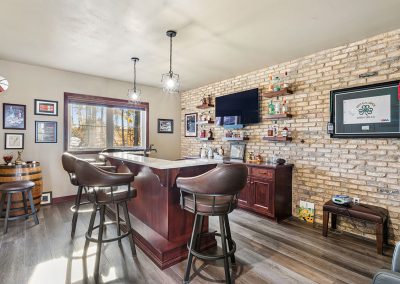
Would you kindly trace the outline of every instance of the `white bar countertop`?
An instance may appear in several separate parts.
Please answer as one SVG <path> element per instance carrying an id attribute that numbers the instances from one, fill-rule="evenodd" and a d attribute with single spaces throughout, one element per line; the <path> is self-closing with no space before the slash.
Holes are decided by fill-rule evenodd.
<path id="1" fill-rule="evenodd" d="M 211 165 L 216 164 L 223 163 L 223 160 L 207 159 L 200 159 L 202 158 L 193 159 L 177 160 L 173 161 L 155 158 L 141 156 L 128 152 L 115 152 L 113 153 L 101 153 L 106 157 L 114 158 L 120 160 L 137 164 L 146 166 L 151 168 L 162 169 L 169 169 L 189 167 L 204 165 Z"/>

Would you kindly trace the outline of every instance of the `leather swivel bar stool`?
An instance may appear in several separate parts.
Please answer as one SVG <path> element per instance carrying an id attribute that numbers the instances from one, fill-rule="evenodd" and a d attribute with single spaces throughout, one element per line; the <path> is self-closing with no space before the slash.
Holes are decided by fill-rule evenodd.
<path id="1" fill-rule="evenodd" d="M 27 218 L 32 215 L 34 219 L 36 226 L 39 222 L 36 209 L 34 205 L 32 194 L 32 189 L 35 185 L 35 183 L 31 181 L 16 181 L 12 182 L 5 183 L 0 185 L 0 192 L 1 196 L 0 207 L 0 215 L 3 216 L 3 209 L 6 197 L 7 198 L 7 202 L 5 219 L 4 230 L 4 234 L 6 234 L 8 229 L 8 221 L 23 218 Z M 9 216 L 11 210 L 15 210 L 16 209 L 11 209 L 12 195 L 18 193 L 22 194 L 23 203 L 24 207 L 24 212 L 25 214 L 12 217 Z M 28 196 L 29 201 L 31 209 L 31 213 L 29 213 L 27 203 L 26 196 Z"/>
<path id="2" fill-rule="evenodd" d="M 228 214 L 233 211 L 237 204 L 237 195 L 245 186 L 247 180 L 248 170 L 246 166 L 241 164 L 233 164 L 229 165 L 225 164 L 219 166 L 214 169 L 196 177 L 182 178 L 177 178 L 177 185 L 181 191 L 181 207 L 186 210 L 195 214 L 195 220 L 191 237 L 188 247 L 188 261 L 183 282 L 188 284 L 193 256 L 205 260 L 213 260 L 224 259 L 224 266 L 226 283 L 231 283 L 231 279 L 229 267 L 229 258 L 231 259 L 231 263 L 235 265 L 235 255 L 236 245 L 231 236 Z M 220 232 L 214 234 L 221 237 L 222 249 L 222 255 L 207 255 L 199 252 L 195 249 L 199 244 L 202 233 L 201 232 L 203 220 L 203 216 L 219 216 Z M 228 251 L 226 243 L 228 243 L 229 251 Z"/>
<path id="3" fill-rule="evenodd" d="M 79 211 L 80 205 L 85 205 L 91 203 L 88 201 L 81 201 L 83 192 L 84 190 L 87 195 L 86 188 L 79 184 L 76 177 L 75 168 L 75 161 L 79 158 L 69 153 L 65 152 L 62 156 L 62 163 L 64 170 L 68 173 L 70 180 L 71 184 L 78 187 L 77 192 L 75 199 L 75 204 L 70 208 L 74 212 L 73 215 L 71 233 L 71 238 L 73 238 L 75 234 L 76 227 Z M 108 166 L 103 163 L 101 165 L 93 164 L 104 170 L 112 172 L 116 172 L 116 168 L 113 166 Z"/>
<path id="4" fill-rule="evenodd" d="M 90 242 L 97 242 L 97 248 L 94 275 L 96 283 L 99 277 L 99 269 L 101 250 L 103 243 L 116 241 L 120 242 L 122 238 L 129 237 L 132 255 L 135 256 L 136 252 L 133 236 L 133 232 L 130 221 L 127 204 L 130 199 L 136 197 L 137 192 L 135 188 L 131 188 L 131 183 L 134 179 L 134 174 L 130 173 L 115 173 L 109 172 L 95 166 L 84 160 L 76 159 L 75 164 L 75 173 L 79 184 L 87 188 L 89 201 L 93 203 L 93 208 L 86 237 L 85 248 L 85 256 Z M 125 225 L 127 228 L 127 232 L 121 235 L 119 213 L 119 207 L 117 207 L 117 232 L 118 236 L 110 239 L 103 239 L 103 231 L 106 225 L 113 224 L 111 223 L 105 224 L 105 214 L 106 206 L 113 204 L 120 205 L 123 209 L 125 220 Z M 100 211 L 100 225 L 94 226 L 97 211 Z M 98 229 L 98 239 L 92 238 L 92 231 Z"/>

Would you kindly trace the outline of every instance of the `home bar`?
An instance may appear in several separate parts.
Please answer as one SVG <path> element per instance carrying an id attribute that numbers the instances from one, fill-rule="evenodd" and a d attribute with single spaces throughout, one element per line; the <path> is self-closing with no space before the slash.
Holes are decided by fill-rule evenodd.
<path id="1" fill-rule="evenodd" d="M 221 0 L 217 1 L 140 1 L 136 0 L 100 1 L 3 0 L 1 4 L 0 87 L 0 232 L 0 284 L 87 283 L 183 283 L 312 284 L 316 283 L 383 284 L 400 283 L 400 0 L 272 1 Z"/>

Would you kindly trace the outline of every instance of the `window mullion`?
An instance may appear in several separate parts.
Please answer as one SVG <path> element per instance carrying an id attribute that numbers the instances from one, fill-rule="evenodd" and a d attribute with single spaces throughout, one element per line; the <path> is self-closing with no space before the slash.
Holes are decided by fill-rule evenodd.
<path id="1" fill-rule="evenodd" d="M 106 138 L 107 148 L 113 148 L 114 123 L 113 118 L 113 108 L 111 107 L 107 107 L 106 127 Z"/>

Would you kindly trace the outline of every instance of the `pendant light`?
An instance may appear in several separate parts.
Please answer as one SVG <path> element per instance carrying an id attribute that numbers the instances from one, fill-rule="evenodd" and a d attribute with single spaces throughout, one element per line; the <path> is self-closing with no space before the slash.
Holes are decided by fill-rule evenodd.
<path id="1" fill-rule="evenodd" d="M 0 93 L 5 92 L 8 88 L 9 83 L 8 82 L 5 78 L 0 76 Z"/>
<path id="2" fill-rule="evenodd" d="M 131 60 L 134 64 L 134 74 L 133 89 L 129 89 L 128 92 L 128 99 L 130 103 L 134 103 L 135 104 L 140 103 L 141 96 L 141 92 L 136 86 L 136 64 L 138 60 L 139 62 L 139 58 L 135 57 L 132 57 Z"/>
<path id="3" fill-rule="evenodd" d="M 173 72 L 172 69 L 172 38 L 176 36 L 177 32 L 172 30 L 166 31 L 166 35 L 170 38 L 170 67 L 169 72 L 162 75 L 162 79 L 161 80 L 163 88 L 164 93 L 170 94 L 174 94 L 179 93 L 180 82 L 179 81 L 179 75 Z"/>

